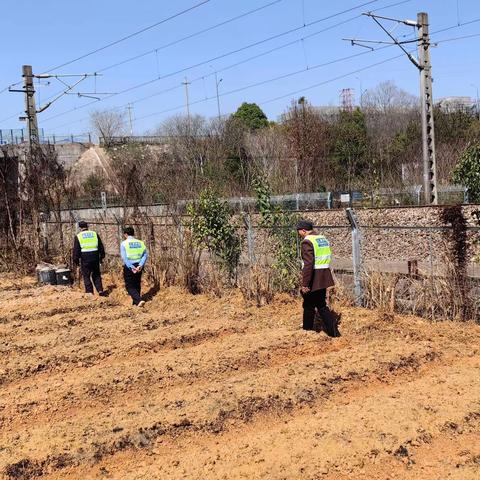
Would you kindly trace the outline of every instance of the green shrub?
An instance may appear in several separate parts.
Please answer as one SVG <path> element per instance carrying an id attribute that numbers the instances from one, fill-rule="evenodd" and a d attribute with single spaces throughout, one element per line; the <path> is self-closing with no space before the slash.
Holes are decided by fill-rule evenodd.
<path id="1" fill-rule="evenodd" d="M 279 207 L 273 206 L 270 200 L 271 194 L 269 186 L 266 180 L 262 176 L 257 176 L 253 182 L 253 187 L 255 192 L 257 207 L 261 217 L 260 226 L 264 228 L 273 243 L 273 252 L 274 262 L 273 267 L 276 273 L 276 287 L 283 291 L 294 292 L 298 286 L 299 274 L 298 241 L 297 234 L 294 227 L 298 220 L 298 215 L 288 212 L 282 211 Z"/>
<path id="2" fill-rule="evenodd" d="M 200 193 L 198 201 L 187 204 L 187 212 L 190 217 L 188 225 L 192 233 L 193 240 L 198 247 L 205 248 L 213 255 L 221 269 L 228 274 L 230 281 L 235 278 L 240 256 L 240 238 L 237 232 L 237 228 L 232 219 L 232 212 L 228 204 L 220 199 L 211 188 L 207 188 Z"/>

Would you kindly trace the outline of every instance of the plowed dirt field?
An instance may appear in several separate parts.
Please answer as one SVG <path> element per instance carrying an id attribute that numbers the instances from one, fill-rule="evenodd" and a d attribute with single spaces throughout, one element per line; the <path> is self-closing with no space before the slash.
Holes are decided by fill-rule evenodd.
<path id="1" fill-rule="evenodd" d="M 341 339 L 331 339 L 322 334 L 300 331 L 300 302 L 286 297 L 260 309 L 247 305 L 237 293 L 221 299 L 188 295 L 174 288 L 161 291 L 142 309 L 130 307 L 120 285 L 107 299 L 88 297 L 76 289 L 35 286 L 33 281 L 4 280 L 0 285 L 0 472 L 4 479 L 133 479 L 284 479 L 367 480 L 480 479 L 480 326 L 447 322 L 433 324 L 414 317 L 383 318 L 371 310 L 344 308 Z"/>

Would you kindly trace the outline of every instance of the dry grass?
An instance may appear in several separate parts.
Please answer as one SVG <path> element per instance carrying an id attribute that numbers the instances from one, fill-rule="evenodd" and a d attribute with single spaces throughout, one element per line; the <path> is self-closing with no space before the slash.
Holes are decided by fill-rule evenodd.
<path id="1" fill-rule="evenodd" d="M 272 302 L 275 294 L 275 286 L 273 270 L 267 265 L 262 265 L 257 263 L 252 266 L 248 267 L 245 273 L 241 277 L 238 285 L 246 301 L 250 302 L 254 301 L 258 307 L 260 307 Z"/>
<path id="2" fill-rule="evenodd" d="M 399 280 L 399 276 L 372 271 L 367 271 L 364 275 L 364 306 L 371 309 L 379 309 L 380 311 L 392 314 L 395 310 L 395 298 L 396 288 Z"/>
<path id="3" fill-rule="evenodd" d="M 456 272 L 453 265 L 446 261 L 441 272 L 437 272 L 433 275 L 422 272 L 416 277 L 372 271 L 365 271 L 363 277 L 363 305 L 367 308 L 377 310 L 382 319 L 392 319 L 394 314 L 413 314 L 432 320 L 450 320 L 459 321 L 474 320 L 478 322 L 480 318 L 480 301 L 475 297 L 474 280 L 468 279 L 467 285 L 461 285 L 455 276 Z M 337 276 L 335 288 L 330 289 L 330 306 L 347 307 L 354 304 L 352 288 L 344 276 Z"/>

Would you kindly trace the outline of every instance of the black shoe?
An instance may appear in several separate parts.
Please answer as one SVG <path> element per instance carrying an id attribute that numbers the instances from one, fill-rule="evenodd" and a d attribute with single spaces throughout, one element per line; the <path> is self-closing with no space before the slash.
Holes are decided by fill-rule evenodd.
<path id="1" fill-rule="evenodd" d="M 98 295 L 102 297 L 107 297 L 108 295 L 108 293 L 106 291 L 102 291 L 101 293 L 100 291 Z"/>
<path id="2" fill-rule="evenodd" d="M 341 316 L 332 311 L 327 307 L 323 307 L 319 312 L 324 324 L 324 329 L 328 336 L 333 337 L 340 337 L 341 335 L 338 326 L 340 322 Z"/>

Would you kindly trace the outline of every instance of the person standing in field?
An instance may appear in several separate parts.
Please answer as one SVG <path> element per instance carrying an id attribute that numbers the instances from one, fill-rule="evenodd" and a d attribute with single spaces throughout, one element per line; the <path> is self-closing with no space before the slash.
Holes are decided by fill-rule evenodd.
<path id="1" fill-rule="evenodd" d="M 126 290 L 131 297 L 134 305 L 142 307 L 146 304 L 141 297 L 141 281 L 143 269 L 148 257 L 147 249 L 143 241 L 135 238 L 134 227 L 127 227 L 123 229 L 124 236 L 124 240 L 121 244 L 120 251 L 124 266 L 123 271 Z"/>
<path id="2" fill-rule="evenodd" d="M 303 266 L 302 271 L 301 292 L 303 299 L 303 330 L 314 330 L 314 324 L 315 314 L 317 310 L 324 323 L 326 334 L 332 337 L 337 337 L 341 335 L 338 329 L 339 317 L 330 310 L 326 303 L 326 292 L 328 288 L 334 285 L 332 273 L 330 269 L 331 253 L 330 245 L 326 237 L 317 233 L 314 229 L 312 222 L 305 220 L 300 220 L 296 227 L 298 234 L 302 239 L 301 244 L 301 254 Z"/>
<path id="3" fill-rule="evenodd" d="M 84 221 L 80 221 L 78 225 L 81 231 L 75 236 L 73 248 L 73 262 L 75 266 L 81 265 L 81 269 L 86 293 L 94 294 L 94 286 L 100 296 L 105 296 L 106 294 L 103 289 L 101 274 L 100 269 L 100 264 L 103 260 L 105 256 L 105 252 L 104 247 L 99 235 L 94 231 L 89 229 L 88 224 Z"/>

